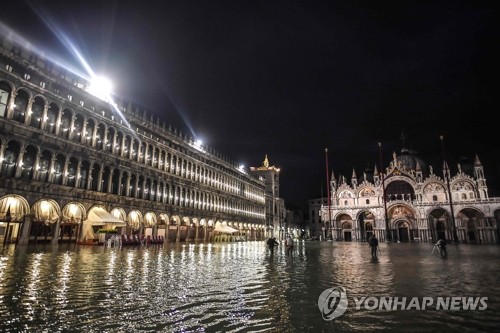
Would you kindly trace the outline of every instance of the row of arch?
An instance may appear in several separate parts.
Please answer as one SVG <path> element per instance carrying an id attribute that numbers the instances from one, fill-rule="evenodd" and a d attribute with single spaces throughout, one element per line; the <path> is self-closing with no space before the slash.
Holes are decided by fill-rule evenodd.
<path id="1" fill-rule="evenodd" d="M 106 229 L 123 228 L 122 233 L 131 234 L 143 234 L 146 228 L 167 228 L 184 226 L 188 228 L 207 228 L 212 229 L 219 225 L 225 225 L 236 229 L 242 234 L 262 235 L 266 231 L 263 224 L 228 221 L 214 218 L 198 216 L 198 217 L 175 215 L 170 215 L 164 212 L 144 211 L 137 209 L 126 209 L 122 207 L 114 207 L 108 211 L 103 205 L 93 205 L 89 207 L 77 201 L 71 201 L 61 206 L 58 202 L 49 198 L 40 199 L 30 205 L 24 197 L 19 195 L 7 195 L 0 198 L 0 223 L 10 222 L 14 225 L 23 222 L 26 216 L 30 216 L 30 220 L 34 223 L 43 224 L 52 228 L 56 225 L 80 227 L 79 240 L 81 241 L 89 237 L 95 237 L 94 233 L 97 227 Z"/>
<path id="2" fill-rule="evenodd" d="M 114 155 L 137 162 L 146 166 L 203 184 L 230 193 L 263 203 L 265 199 L 263 189 L 241 180 L 234 176 L 213 170 L 176 154 L 165 148 L 140 139 L 136 133 L 119 129 L 127 127 L 121 126 L 116 128 L 99 119 L 99 115 L 87 116 L 69 107 L 62 107 L 54 102 L 50 102 L 42 95 L 33 95 L 28 89 L 21 87 L 16 90 L 13 84 L 7 81 L 0 81 L 0 115 L 30 127 L 36 128 L 58 137 Z M 114 121 L 114 115 L 110 118 Z"/>
<path id="3" fill-rule="evenodd" d="M 159 202 L 175 206 L 186 207 L 213 212 L 219 212 L 260 219 L 264 219 L 264 206 L 246 203 L 230 198 L 180 184 L 175 184 L 172 180 L 166 181 L 110 166 L 72 156 L 31 145 L 22 146 L 17 140 L 10 140 L 6 144 L 2 143 L 0 150 L 0 164 L 1 176 L 8 178 L 18 178 L 46 182 L 78 188 L 146 200 Z"/>
<path id="4" fill-rule="evenodd" d="M 395 241 L 411 241 L 415 240 L 426 241 L 432 241 L 440 238 L 451 239 L 455 223 L 459 241 L 476 243 L 480 242 L 493 243 L 500 242 L 498 224 L 500 217 L 500 207 L 496 210 L 492 218 L 485 217 L 484 213 L 475 208 L 467 207 L 458 210 L 453 221 L 449 212 L 444 207 L 435 207 L 429 210 L 426 217 L 419 217 L 416 211 L 410 206 L 400 203 L 388 206 L 388 218 L 387 222 L 377 215 L 378 211 L 373 212 L 368 209 L 360 211 L 354 218 L 346 212 L 340 212 L 332 217 L 332 231 L 339 240 L 357 240 L 366 241 L 374 232 L 380 240 L 386 240 L 387 235 L 386 222 L 388 226 L 391 239 Z"/>
<path id="5" fill-rule="evenodd" d="M 417 184 L 410 184 L 405 180 L 396 179 L 387 181 L 383 194 L 378 192 L 383 191 L 369 186 L 364 186 L 354 190 L 345 186 L 337 191 L 336 199 L 339 206 L 347 206 L 360 204 L 367 205 L 374 203 L 380 204 L 385 196 L 386 201 L 396 201 L 401 200 L 408 201 L 412 201 L 416 200 L 424 202 L 442 202 L 447 201 L 448 194 L 446 192 L 445 185 L 442 181 L 430 180 L 423 185 L 422 194 L 417 194 L 413 186 Z M 458 201 L 474 200 L 477 196 L 473 189 L 473 185 L 470 181 L 460 178 L 456 178 L 450 185 L 453 200 Z"/>

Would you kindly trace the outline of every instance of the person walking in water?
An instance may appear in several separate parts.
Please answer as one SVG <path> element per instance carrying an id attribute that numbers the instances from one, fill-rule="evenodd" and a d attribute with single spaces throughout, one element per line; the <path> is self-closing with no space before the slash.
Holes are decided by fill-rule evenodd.
<path id="1" fill-rule="evenodd" d="M 372 258 L 376 258 L 377 257 L 378 245 L 378 240 L 374 234 L 373 234 L 371 238 L 369 240 L 369 245 L 371 249 L 371 254 Z"/>
<path id="2" fill-rule="evenodd" d="M 277 242 L 275 237 L 272 237 L 268 239 L 267 242 L 268 247 L 271 253 L 273 253 L 275 245 L 276 246 L 280 244 Z"/>
<path id="3" fill-rule="evenodd" d="M 435 245 L 439 250 L 441 256 L 447 256 L 446 241 L 442 238 L 441 237 Z"/>
<path id="4" fill-rule="evenodd" d="M 292 253 L 294 248 L 293 239 L 291 235 L 288 235 L 288 236 L 285 241 L 286 251 L 286 253 L 287 255 Z"/>

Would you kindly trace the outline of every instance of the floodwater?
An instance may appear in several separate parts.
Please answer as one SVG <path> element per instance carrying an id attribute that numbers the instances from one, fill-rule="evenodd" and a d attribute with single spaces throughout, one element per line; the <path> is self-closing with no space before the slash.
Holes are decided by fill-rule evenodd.
<path id="1" fill-rule="evenodd" d="M 433 245 L 428 243 L 381 243 L 379 260 L 371 260 L 367 243 L 308 242 L 298 241 L 292 255 L 287 256 L 281 246 L 271 255 L 263 242 L 216 243 L 209 244 L 168 243 L 146 247 L 111 248 L 100 246 L 51 245 L 9 246 L 0 253 L 0 332 L 263 332 L 371 332 L 385 330 L 411 332 L 434 331 L 487 332 L 498 331 L 500 321 L 500 247 L 495 245 L 448 245 L 448 255 L 445 259 L 432 252 Z M 393 297 L 422 300 L 427 297 L 436 304 L 438 297 L 484 297 L 475 310 L 426 308 L 396 304 L 396 308 L 375 308 L 379 297 Z M 323 319 L 318 302 L 325 289 L 344 287 L 348 303 L 345 313 L 337 317 Z M 366 303 L 360 302 L 361 296 L 370 299 Z"/>

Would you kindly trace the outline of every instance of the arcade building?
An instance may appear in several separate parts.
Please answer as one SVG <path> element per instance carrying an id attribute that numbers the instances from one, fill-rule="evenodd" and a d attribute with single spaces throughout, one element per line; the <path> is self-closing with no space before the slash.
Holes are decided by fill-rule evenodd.
<path id="1" fill-rule="evenodd" d="M 266 191 L 266 179 L 241 167 L 226 156 L 166 124 L 146 109 L 119 96 L 101 96 L 92 92 L 92 84 L 32 50 L 20 47 L 5 38 L 0 40 L 0 244 L 18 244 L 74 242 L 80 244 L 93 244 L 99 241 L 99 233 L 113 232 L 120 234 L 162 237 L 167 241 L 212 241 L 217 235 L 224 234 L 226 240 L 262 240 L 267 238 L 275 222 L 277 228 L 283 212 L 276 210 L 277 217 L 271 216 L 275 211 L 276 202 L 283 206 L 281 199 Z"/>

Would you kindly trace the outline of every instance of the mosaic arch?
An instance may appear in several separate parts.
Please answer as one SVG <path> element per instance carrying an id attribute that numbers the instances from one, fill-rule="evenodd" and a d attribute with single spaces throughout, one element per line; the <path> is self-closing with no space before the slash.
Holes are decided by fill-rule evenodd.
<path id="1" fill-rule="evenodd" d="M 415 212 L 409 206 L 402 204 L 396 204 L 388 207 L 387 213 L 390 220 L 390 226 L 393 231 L 393 239 L 399 242 L 408 242 L 414 240 L 418 235 L 418 227 L 416 223 L 416 219 Z"/>
<path id="2" fill-rule="evenodd" d="M 464 235 L 469 242 L 473 243 L 477 242 L 481 240 L 481 243 L 484 237 L 480 234 L 479 229 L 481 227 L 489 227 L 488 222 L 484 217 L 484 213 L 476 209 L 472 208 L 465 208 L 456 213 L 456 224 L 458 220 L 460 224 L 458 226 L 460 231 L 466 235 Z"/>
<path id="3" fill-rule="evenodd" d="M 450 214 L 446 210 L 442 208 L 438 208 L 430 211 L 428 216 L 429 226 L 432 231 L 433 229 L 433 234 L 431 237 L 434 239 L 449 239 L 452 237 L 451 232 L 452 229 L 451 222 Z"/>
<path id="4" fill-rule="evenodd" d="M 373 213 L 369 210 L 367 209 L 368 210 L 361 211 L 358 215 L 356 219 L 358 220 L 357 226 L 359 229 L 359 235 L 356 235 L 356 237 L 360 237 L 361 241 L 367 241 L 373 234 L 373 228 L 375 224 L 375 217 Z"/>

